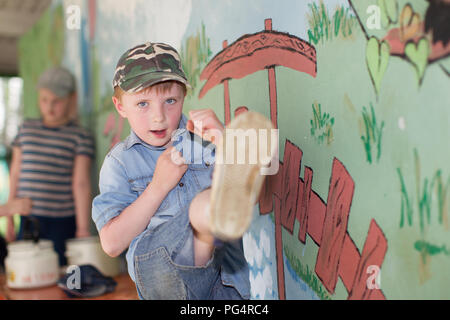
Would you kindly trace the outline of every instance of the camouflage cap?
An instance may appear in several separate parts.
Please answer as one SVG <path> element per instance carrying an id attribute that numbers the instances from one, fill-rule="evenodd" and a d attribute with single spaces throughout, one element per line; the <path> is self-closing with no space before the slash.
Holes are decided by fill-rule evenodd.
<path id="1" fill-rule="evenodd" d="M 177 51 L 169 45 L 162 43 L 152 43 L 148 42 L 137 46 L 128 50 L 122 55 L 117 64 L 113 82 L 113 88 L 118 86 L 126 92 L 134 93 L 160 82 L 171 80 L 176 80 L 190 87 L 181 65 L 181 60 Z"/>

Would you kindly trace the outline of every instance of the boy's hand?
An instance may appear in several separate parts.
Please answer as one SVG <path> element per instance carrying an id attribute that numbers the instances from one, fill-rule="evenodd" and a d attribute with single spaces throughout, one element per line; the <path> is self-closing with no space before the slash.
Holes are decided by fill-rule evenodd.
<path id="1" fill-rule="evenodd" d="M 206 140 L 216 144 L 220 138 L 221 139 L 224 128 L 222 124 L 212 109 L 200 109 L 196 110 L 193 110 L 189 112 L 190 119 L 187 123 L 186 128 L 190 131 Z"/>
<path id="2" fill-rule="evenodd" d="M 176 186 L 186 171 L 188 166 L 183 159 L 180 152 L 179 152 L 172 146 L 164 151 L 160 156 L 157 161 L 152 181 L 151 183 L 166 194 Z"/>
<path id="3" fill-rule="evenodd" d="M 11 216 L 15 214 L 25 215 L 29 215 L 31 212 L 32 203 L 31 199 L 27 198 L 16 198 L 11 200 L 7 203 L 9 214 Z"/>

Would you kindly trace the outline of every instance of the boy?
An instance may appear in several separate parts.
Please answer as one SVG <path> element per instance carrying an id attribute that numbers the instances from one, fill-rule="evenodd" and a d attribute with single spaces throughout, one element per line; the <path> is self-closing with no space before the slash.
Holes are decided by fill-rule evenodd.
<path id="1" fill-rule="evenodd" d="M 13 149 L 10 174 L 10 200 L 19 197 L 29 197 L 32 201 L 31 215 L 39 221 L 40 230 L 40 237 L 52 240 L 59 259 L 60 265 L 66 265 L 65 250 L 65 242 L 68 238 L 89 236 L 89 216 L 91 201 L 90 167 L 94 152 L 93 140 L 87 131 L 77 125 L 75 120 L 76 110 L 76 92 L 75 79 L 69 71 L 61 67 L 54 67 L 45 71 L 40 77 L 37 83 L 40 115 L 41 119 L 25 120 L 19 129 L 19 133 L 13 142 Z M 21 217 L 21 223 L 18 238 L 22 238 L 25 217 Z"/>
<path id="2" fill-rule="evenodd" d="M 176 137 L 193 138 L 186 129 L 216 143 L 221 142 L 222 125 L 212 110 L 207 109 L 191 111 L 189 120 L 181 113 L 188 84 L 177 51 L 169 45 L 158 43 L 146 43 L 127 50 L 118 61 L 113 82 L 114 91 L 113 102 L 119 114 L 128 119 L 132 133 L 107 154 L 100 172 L 100 193 L 93 201 L 92 217 L 98 229 L 103 249 L 111 256 L 116 256 L 128 248 L 127 254 L 128 272 L 135 283 L 140 299 L 250 299 L 250 290 L 248 268 L 243 252 L 241 237 L 251 217 L 253 204 L 258 195 L 261 179 L 242 174 L 241 183 L 253 185 L 248 192 L 242 192 L 237 178 L 237 192 L 248 193 L 246 200 L 251 206 L 241 202 L 240 206 L 246 210 L 241 217 L 223 217 L 220 206 L 225 206 L 220 187 L 210 189 L 213 170 L 212 160 L 194 153 L 195 163 L 186 163 L 187 148 L 179 149 L 180 145 L 186 146 L 186 140 L 175 146 Z M 222 166 L 216 180 L 231 177 Z M 225 221 L 226 231 L 216 227 L 211 221 Z M 245 173 L 252 173 L 259 165 L 254 165 Z M 240 199 L 227 199 L 229 204 Z M 227 242 L 215 241 L 218 236 Z"/>

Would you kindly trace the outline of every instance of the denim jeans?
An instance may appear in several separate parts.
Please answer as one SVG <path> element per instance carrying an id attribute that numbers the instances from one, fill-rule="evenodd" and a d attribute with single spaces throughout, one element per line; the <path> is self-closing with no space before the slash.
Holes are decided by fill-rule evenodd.
<path id="1" fill-rule="evenodd" d="M 161 225 L 154 229 L 146 231 L 137 244 L 134 255 L 135 277 L 136 286 L 141 299 L 156 299 L 201 300 L 224 299 L 228 300 L 249 299 L 250 295 L 249 288 L 250 288 L 247 262 L 243 256 L 242 239 L 232 242 L 226 242 L 221 246 L 214 249 L 212 257 L 205 266 L 194 267 L 193 232 L 188 220 L 188 207 L 186 207 L 170 221 Z"/>

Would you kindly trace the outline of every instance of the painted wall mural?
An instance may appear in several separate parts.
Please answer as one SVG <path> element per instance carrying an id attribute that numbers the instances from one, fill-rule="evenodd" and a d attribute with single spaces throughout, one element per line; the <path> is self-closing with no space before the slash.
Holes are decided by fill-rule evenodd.
<path id="1" fill-rule="evenodd" d="M 327 204 L 310 189 L 314 171 L 306 166 L 304 180 L 299 178 L 303 151 L 286 139 L 283 161 L 277 175 L 267 177 L 259 204 L 260 214 L 275 213 L 275 241 L 277 268 L 278 295 L 280 299 L 286 299 L 282 235 L 282 227 L 292 234 L 295 221 L 300 223 L 298 238 L 303 244 L 307 233 L 319 247 L 315 272 L 329 293 L 333 294 L 339 276 L 349 292 L 349 299 L 379 299 L 385 297 L 379 289 L 371 290 L 366 285 L 367 280 L 366 271 L 369 266 L 374 265 L 381 267 L 387 248 L 387 241 L 378 225 L 372 220 L 367 239 L 361 255 L 347 231 L 347 223 L 354 190 L 353 180 L 341 162 L 334 158 Z M 246 35 L 229 45 L 224 40 L 224 49 L 215 56 L 205 68 L 199 78 L 206 81 L 199 94 L 199 98 L 203 97 L 210 88 L 223 83 L 224 88 L 225 114 L 225 123 L 230 122 L 230 106 L 229 79 L 238 79 L 260 70 L 268 69 L 271 120 L 277 129 L 277 118 L 278 110 L 275 66 L 283 66 L 315 76 L 317 72 L 316 50 L 312 45 L 297 37 L 272 30 L 272 19 L 265 19 L 265 31 L 256 34 Z"/>
<path id="2" fill-rule="evenodd" d="M 65 44 L 64 11 L 63 4 L 54 4 L 47 10 L 33 28 L 23 35 L 18 44 L 19 48 L 20 57 L 25 57 L 19 59 L 19 71 L 24 83 L 24 115 L 27 117 L 39 117 L 39 112 L 37 102 L 37 94 L 35 87 L 40 74 L 49 67 L 61 65 L 65 51 Z"/>
<path id="3" fill-rule="evenodd" d="M 450 6 L 446 0 L 304 0 L 286 0 L 281 4 L 270 0 L 230 1 L 211 2 L 206 0 L 131 0 L 125 3 L 109 0 L 78 0 L 72 2 L 83 9 L 81 30 L 65 30 L 65 52 L 62 62 L 74 71 L 83 83 L 83 112 L 90 120 L 83 122 L 96 133 L 98 168 L 109 149 L 129 133 L 128 124 L 115 113 L 112 103 L 110 83 L 116 61 L 127 48 L 145 41 L 167 41 L 179 49 L 185 71 L 193 88 L 185 99 L 185 115 L 191 109 L 209 107 L 226 123 L 239 113 L 254 110 L 265 114 L 280 131 L 280 164 L 278 173 L 267 178 L 249 230 L 244 236 L 245 255 L 250 267 L 252 299 L 450 299 L 450 280 L 446 271 L 450 268 L 449 215 L 450 177 L 449 119 L 450 83 Z M 23 39 L 24 47 L 37 39 L 31 37 Z M 71 1 L 55 1 L 65 9 Z M 23 69 L 24 77 L 30 76 L 30 71 Z"/>

